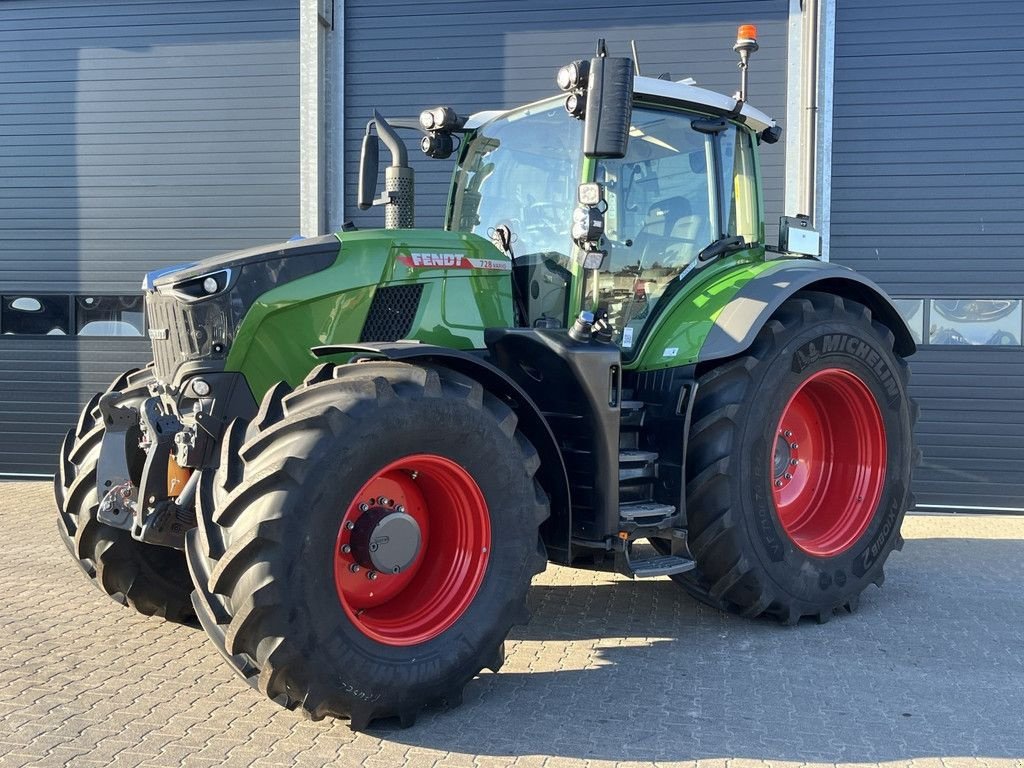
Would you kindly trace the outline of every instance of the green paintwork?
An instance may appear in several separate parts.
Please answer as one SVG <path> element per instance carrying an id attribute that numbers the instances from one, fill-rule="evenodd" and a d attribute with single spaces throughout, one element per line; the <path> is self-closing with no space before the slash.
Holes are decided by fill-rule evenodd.
<path id="1" fill-rule="evenodd" d="M 641 337 L 633 357 L 625 362 L 624 367 L 629 370 L 653 371 L 692 363 L 698 361 L 700 350 L 718 315 L 725 306 L 744 285 L 779 262 L 764 260 L 764 248 L 753 248 L 739 253 L 708 266 L 690 282 L 686 289 L 670 299 L 671 304 L 663 309 Z"/>
<path id="2" fill-rule="evenodd" d="M 338 233 L 340 247 L 338 259 L 327 270 L 278 286 L 258 298 L 244 318 L 226 361 L 225 370 L 243 372 L 257 400 L 276 382 L 283 380 L 294 386 L 321 360 L 311 355 L 310 348 L 325 344 L 357 343 L 378 286 L 424 283 L 420 306 L 407 338 L 456 349 L 483 348 L 483 330 L 488 327 L 507 327 L 513 324 L 511 287 L 508 270 L 441 266 L 408 266 L 400 260 L 415 253 L 454 257 L 448 261 L 460 262 L 463 257 L 507 264 L 509 260 L 488 242 L 477 236 L 439 230 L 364 230 Z"/>
<path id="3" fill-rule="evenodd" d="M 506 257 L 480 236 L 442 230 L 365 230 L 339 233 L 340 249 L 337 261 L 325 271 L 277 287 L 257 299 L 243 321 L 226 361 L 226 369 L 244 373 L 258 400 L 277 380 L 297 384 L 319 361 L 308 350 L 315 345 L 357 343 L 378 286 L 423 283 L 422 300 L 408 337 L 426 343 L 463 350 L 484 348 L 484 328 L 514 326 L 513 302 L 508 270 L 472 269 L 438 266 L 408 266 L 399 259 L 413 253 L 443 254 L 508 263 Z M 688 282 L 637 340 L 635 349 L 623 350 L 626 369 L 643 371 L 658 370 L 695 362 L 717 316 L 737 291 L 775 262 L 766 262 L 764 248 L 759 245 L 710 264 Z M 575 317 L 582 308 L 586 274 L 575 257 L 571 263 L 572 285 L 569 294 L 569 317 Z M 580 181 L 593 181 L 597 164 L 593 159 L 584 159 Z M 759 210 L 763 211 L 759 155 L 755 150 L 754 157 Z M 329 359 L 345 361 L 346 354 Z"/>

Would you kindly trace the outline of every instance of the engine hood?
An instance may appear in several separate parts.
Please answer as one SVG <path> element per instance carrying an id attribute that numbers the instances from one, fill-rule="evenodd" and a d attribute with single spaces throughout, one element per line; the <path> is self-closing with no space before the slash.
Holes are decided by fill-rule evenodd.
<path id="1" fill-rule="evenodd" d="M 219 255 L 198 261 L 155 270 L 146 275 L 143 282 L 143 290 L 155 290 L 215 271 L 271 260 L 305 256 L 323 251 L 326 246 L 340 247 L 339 238 L 333 234 L 282 243 L 256 246 Z"/>

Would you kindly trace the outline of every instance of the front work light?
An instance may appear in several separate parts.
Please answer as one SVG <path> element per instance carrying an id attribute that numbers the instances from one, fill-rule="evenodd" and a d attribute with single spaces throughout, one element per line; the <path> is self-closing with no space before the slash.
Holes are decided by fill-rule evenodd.
<path id="1" fill-rule="evenodd" d="M 582 60 L 576 60 L 560 68 L 557 73 L 556 78 L 556 82 L 559 88 L 564 91 L 568 91 L 585 86 L 589 72 L 589 62 Z"/>
<path id="2" fill-rule="evenodd" d="M 419 118 L 420 125 L 424 130 L 431 131 L 448 131 L 460 127 L 460 119 L 456 112 L 450 107 L 443 106 L 422 111 Z"/>

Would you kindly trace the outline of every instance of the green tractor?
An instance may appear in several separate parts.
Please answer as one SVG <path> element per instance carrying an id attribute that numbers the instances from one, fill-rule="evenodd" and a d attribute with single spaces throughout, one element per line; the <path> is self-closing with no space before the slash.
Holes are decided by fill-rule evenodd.
<path id="1" fill-rule="evenodd" d="M 632 60 L 599 54 L 557 73 L 563 94 L 519 108 L 464 117 L 442 106 L 407 122 L 373 115 L 363 145 L 358 204 L 384 206 L 386 229 L 355 230 L 239 252 L 153 273 L 143 283 L 154 363 L 124 375 L 90 401 L 62 446 L 55 483 L 60 532 L 74 558 L 102 591 L 145 614 L 200 623 L 235 671 L 270 699 L 313 717 L 347 716 L 357 730 L 384 716 L 409 724 L 424 705 L 459 702 L 464 685 L 484 668 L 499 670 L 509 628 L 526 620 L 529 583 L 547 564 L 613 567 L 629 577 L 668 576 L 698 600 L 725 611 L 789 623 L 854 609 L 867 584 L 879 584 L 909 504 L 915 410 L 907 390 L 912 337 L 884 291 L 854 271 L 816 259 L 818 237 L 801 218 L 784 219 L 779 249 L 766 246 L 758 146 L 780 138 L 774 121 L 746 103 L 745 65 L 756 43 L 749 27 L 738 43 L 745 84 L 733 99 L 685 83 L 635 76 Z M 424 153 L 456 160 L 443 230 L 413 228 L 413 173 L 397 129 L 419 129 Z M 375 201 L 380 142 L 391 152 L 383 194 Z"/>

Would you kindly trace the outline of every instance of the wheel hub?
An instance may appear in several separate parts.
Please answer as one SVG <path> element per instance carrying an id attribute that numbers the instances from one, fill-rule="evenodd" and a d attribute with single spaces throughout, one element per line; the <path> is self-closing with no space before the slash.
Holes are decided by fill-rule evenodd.
<path id="1" fill-rule="evenodd" d="M 364 568 L 372 569 L 384 574 L 397 575 L 410 566 L 418 556 L 422 539 L 420 527 L 414 518 L 404 512 L 384 506 L 377 506 L 370 509 L 355 521 L 350 540 L 352 558 Z"/>
<path id="2" fill-rule="evenodd" d="M 850 370 L 829 368 L 815 372 L 800 384 L 782 411 L 771 458 L 773 500 L 782 528 L 793 543 L 807 554 L 820 557 L 833 557 L 850 549 L 869 526 L 881 498 L 886 476 L 886 431 L 878 404 L 869 387 Z"/>
<path id="3" fill-rule="evenodd" d="M 388 645 L 407 646 L 424 642 L 442 633 L 456 621 L 474 599 L 486 572 L 491 541 L 489 512 L 483 494 L 470 473 L 453 460 L 434 454 L 412 454 L 380 468 L 359 490 L 341 517 L 333 558 L 334 585 L 341 607 L 356 627 L 369 638 Z"/>
<path id="4" fill-rule="evenodd" d="M 773 458 L 773 474 L 775 488 L 780 489 L 785 488 L 792 480 L 796 468 L 800 463 L 798 455 L 799 445 L 793 432 L 783 426 L 779 428 Z"/>

